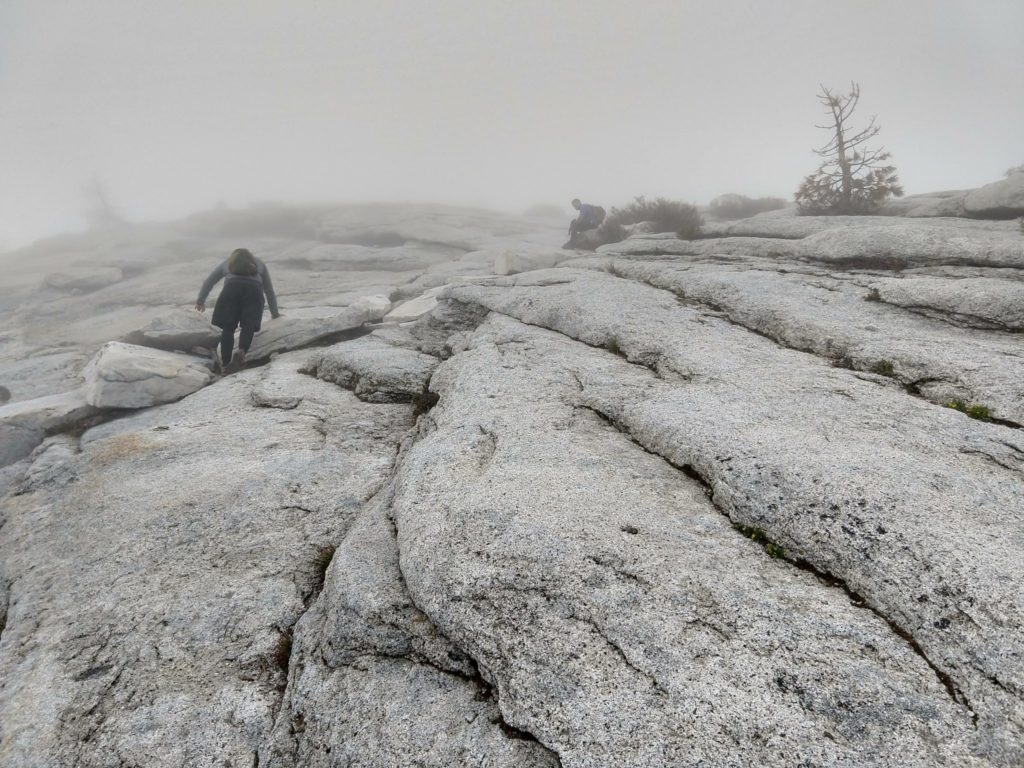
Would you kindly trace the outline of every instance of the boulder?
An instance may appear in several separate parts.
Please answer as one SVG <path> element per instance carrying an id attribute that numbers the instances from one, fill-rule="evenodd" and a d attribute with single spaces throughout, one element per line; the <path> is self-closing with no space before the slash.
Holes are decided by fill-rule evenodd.
<path id="1" fill-rule="evenodd" d="M 394 307 L 382 318 L 386 322 L 406 322 L 414 320 L 430 312 L 437 304 L 437 295 L 444 289 L 443 285 L 427 290 L 421 295 L 403 302 Z"/>
<path id="2" fill-rule="evenodd" d="M 950 190 L 893 198 L 886 202 L 878 214 L 884 216 L 903 216 L 911 218 L 928 217 L 952 217 L 963 216 L 963 199 L 969 190 Z"/>
<path id="3" fill-rule="evenodd" d="M 803 238 L 797 246 L 798 256 L 809 261 L 824 262 L 834 267 L 847 268 L 896 270 L 922 266 L 955 265 L 1024 268 L 1024 238 L 1017 233 L 998 231 L 974 231 L 955 224 L 918 227 L 901 218 L 902 225 L 864 225 L 848 228 L 831 228 Z"/>
<path id="4" fill-rule="evenodd" d="M 352 390 L 362 400 L 379 403 L 398 402 L 412 402 L 423 396 L 430 377 L 439 362 L 437 358 L 408 349 L 391 345 L 372 336 L 337 344 L 312 357 L 304 370 L 322 379 Z"/>
<path id="5" fill-rule="evenodd" d="M 212 375 L 205 361 L 196 357 L 117 342 L 108 342 L 87 365 L 84 371 L 86 401 L 91 405 L 102 408 L 143 408 L 178 400 L 198 390 L 210 382 Z"/>
<path id="6" fill-rule="evenodd" d="M 58 432 L 72 427 L 98 412 L 86 399 L 84 391 L 77 390 L 65 393 L 9 403 L 0 407 L 0 468 L 27 457 L 40 444 L 48 433 Z"/>
<path id="7" fill-rule="evenodd" d="M 501 252 L 495 257 L 493 270 L 496 275 L 507 275 L 539 269 L 551 268 L 567 258 L 564 250 L 554 251 L 506 250 Z"/>
<path id="8" fill-rule="evenodd" d="M 357 331 L 367 322 L 381 320 L 391 307 L 390 301 L 384 296 L 370 296 L 361 298 L 345 308 L 326 308 L 329 313 L 325 316 L 292 317 L 286 316 L 264 322 L 262 330 L 256 335 L 247 357 L 251 361 L 263 360 L 276 353 L 302 348 L 318 342 L 322 343 Z M 314 315 L 321 314 L 310 307 L 304 314 Z"/>
<path id="9" fill-rule="evenodd" d="M 999 329 L 1013 331 L 1024 331 L 1024 282 L 1018 280 L 981 277 L 966 277 L 954 280 L 931 277 L 881 278 L 871 284 L 881 301 L 901 307 L 960 326 L 987 329 Z M 990 359 L 1013 359 L 1007 350 Z"/>
<path id="10" fill-rule="evenodd" d="M 176 308 L 155 317 L 143 328 L 132 332 L 124 337 L 123 341 L 130 344 L 171 351 L 190 351 L 197 347 L 214 347 L 220 338 L 220 331 L 209 324 L 207 316 L 190 308 Z"/>
<path id="11" fill-rule="evenodd" d="M 984 186 L 968 193 L 964 199 L 964 211 L 967 216 L 988 219 L 1009 219 L 1024 215 L 1024 173 L 1015 173 L 1002 180 Z"/>

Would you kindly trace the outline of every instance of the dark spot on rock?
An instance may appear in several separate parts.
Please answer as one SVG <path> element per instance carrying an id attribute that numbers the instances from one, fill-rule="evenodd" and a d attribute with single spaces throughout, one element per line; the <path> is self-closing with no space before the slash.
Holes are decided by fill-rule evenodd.
<path id="1" fill-rule="evenodd" d="M 101 676 L 112 669 L 112 665 L 107 664 L 90 668 L 80 673 L 74 677 L 74 681 L 82 681 Z"/>
<path id="2" fill-rule="evenodd" d="M 939 629 L 945 629 L 949 627 L 951 622 L 948 618 L 943 617 L 934 623 L 934 626 Z"/>
<path id="3" fill-rule="evenodd" d="M 621 527 L 621 531 L 631 535 L 635 535 L 639 533 L 639 531 L 636 527 L 629 525 Z"/>
<path id="4" fill-rule="evenodd" d="M 507 738 L 512 739 L 526 741 L 537 741 L 530 733 L 520 730 L 510 725 L 500 718 L 494 718 L 491 722 L 499 727 L 499 728 Z"/>
<path id="5" fill-rule="evenodd" d="M 924 603 L 928 602 L 929 598 L 926 594 L 922 594 L 916 598 L 919 603 Z"/>
<path id="6" fill-rule="evenodd" d="M 879 534 L 883 534 L 883 535 L 887 533 L 887 529 L 882 525 L 881 524 L 877 525 L 876 530 Z"/>

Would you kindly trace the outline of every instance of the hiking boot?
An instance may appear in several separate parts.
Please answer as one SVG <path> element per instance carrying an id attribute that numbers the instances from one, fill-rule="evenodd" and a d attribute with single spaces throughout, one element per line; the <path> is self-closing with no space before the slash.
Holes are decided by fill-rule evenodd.
<path id="1" fill-rule="evenodd" d="M 234 351 L 230 362 L 225 371 L 226 374 L 234 373 L 238 371 L 243 367 L 245 360 L 245 351 L 240 349 Z"/>

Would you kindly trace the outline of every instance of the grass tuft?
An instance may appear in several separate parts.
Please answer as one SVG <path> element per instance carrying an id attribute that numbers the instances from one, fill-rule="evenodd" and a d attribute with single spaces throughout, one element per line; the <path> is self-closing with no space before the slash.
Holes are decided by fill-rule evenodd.
<path id="1" fill-rule="evenodd" d="M 973 419 L 987 422 L 992 420 L 990 407 L 980 404 L 969 404 L 962 400 L 957 399 L 947 403 L 947 407 L 961 412 Z"/>
<path id="2" fill-rule="evenodd" d="M 770 540 L 762 529 L 755 527 L 748 526 L 738 523 L 734 523 L 733 527 L 746 537 L 762 546 L 770 557 L 774 559 L 780 559 L 785 558 L 785 552 L 783 548 Z"/>

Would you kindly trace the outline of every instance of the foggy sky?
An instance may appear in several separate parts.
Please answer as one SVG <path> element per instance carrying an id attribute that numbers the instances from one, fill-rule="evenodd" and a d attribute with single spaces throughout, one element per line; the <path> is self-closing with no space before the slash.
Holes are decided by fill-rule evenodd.
<path id="1" fill-rule="evenodd" d="M 862 120 L 875 113 L 908 193 L 977 186 L 997 179 L 1008 166 L 1024 162 L 1024 6 L 1023 0 L 754 0 L 561 2 L 557 0 L 334 0 L 0 0 L 0 247 L 82 224 L 83 188 L 95 176 L 104 183 L 114 204 L 132 219 L 175 217 L 223 202 L 239 206 L 254 200 L 315 201 L 437 201 L 520 209 L 537 202 L 567 203 L 574 195 L 610 207 L 643 192 L 703 203 L 723 192 L 791 197 L 801 178 L 817 166 L 811 148 L 823 142 L 818 82 L 845 89 L 853 78 L 862 84 Z"/>

